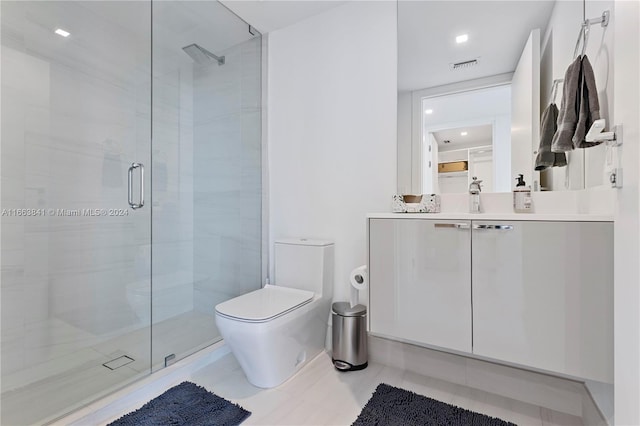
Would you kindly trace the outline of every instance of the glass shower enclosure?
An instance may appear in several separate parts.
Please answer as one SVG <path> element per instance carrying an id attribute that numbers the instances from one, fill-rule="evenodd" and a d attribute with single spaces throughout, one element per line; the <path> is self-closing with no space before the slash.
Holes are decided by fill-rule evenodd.
<path id="1" fill-rule="evenodd" d="M 1 20 L 0 261 L 1 375 L 0 424 L 44 424 L 221 339 L 214 322 L 214 305 L 259 287 L 262 280 L 261 34 L 216 1 L 1 1 Z"/>

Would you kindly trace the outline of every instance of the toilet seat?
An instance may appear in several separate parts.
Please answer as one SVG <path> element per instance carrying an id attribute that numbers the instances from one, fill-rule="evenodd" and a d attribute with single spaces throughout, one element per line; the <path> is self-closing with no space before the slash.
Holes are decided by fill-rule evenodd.
<path id="1" fill-rule="evenodd" d="M 314 293 L 309 291 L 270 285 L 266 285 L 264 288 L 248 293 L 219 304 L 215 308 L 217 314 L 237 321 L 257 323 L 268 322 L 312 301 Z"/>

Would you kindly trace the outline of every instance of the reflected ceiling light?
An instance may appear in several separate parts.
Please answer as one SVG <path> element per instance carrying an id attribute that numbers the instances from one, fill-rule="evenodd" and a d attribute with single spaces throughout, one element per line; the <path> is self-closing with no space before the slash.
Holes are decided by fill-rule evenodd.
<path id="1" fill-rule="evenodd" d="M 433 110 L 431 109 L 426 109 L 425 112 L 425 114 L 432 114 L 433 112 Z"/>
<path id="2" fill-rule="evenodd" d="M 459 43 L 464 43 L 468 41 L 468 34 L 463 34 L 456 37 L 456 43 L 461 44 Z"/>
<path id="3" fill-rule="evenodd" d="M 464 131 L 460 133 L 461 136 L 465 136 L 469 133 L 465 131 Z"/>
<path id="4" fill-rule="evenodd" d="M 71 34 L 70 33 L 60 28 L 59 28 L 54 31 L 54 32 L 59 35 L 66 38 L 67 37 Z"/>

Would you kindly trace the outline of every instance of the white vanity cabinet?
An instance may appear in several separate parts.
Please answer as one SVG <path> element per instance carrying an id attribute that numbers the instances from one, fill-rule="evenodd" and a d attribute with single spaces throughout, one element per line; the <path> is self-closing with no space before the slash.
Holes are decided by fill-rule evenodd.
<path id="1" fill-rule="evenodd" d="M 604 222 L 575 222 L 473 221 L 472 240 L 473 354 L 589 379 L 612 383 L 613 375 L 613 224 Z"/>
<path id="2" fill-rule="evenodd" d="M 369 219 L 369 232 L 370 332 L 379 335 L 471 353 L 471 260 L 470 255 L 471 221 L 462 221 L 411 219 Z"/>
<path id="3" fill-rule="evenodd" d="M 419 218 L 369 217 L 369 234 L 370 332 L 375 335 L 432 347 L 436 347 L 526 367 L 609 383 L 613 383 L 613 223 L 609 221 L 517 220 L 450 220 L 426 219 L 426 214 Z"/>

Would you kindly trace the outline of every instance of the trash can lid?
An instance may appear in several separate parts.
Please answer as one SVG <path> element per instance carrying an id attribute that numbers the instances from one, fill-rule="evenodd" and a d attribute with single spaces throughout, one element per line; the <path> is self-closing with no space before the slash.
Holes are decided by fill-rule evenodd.
<path id="1" fill-rule="evenodd" d="M 351 317 L 358 316 L 362 316 L 366 315 L 367 308 L 363 305 L 359 304 L 352 307 L 349 302 L 336 302 L 332 304 L 332 311 L 336 314 L 342 316 Z"/>

